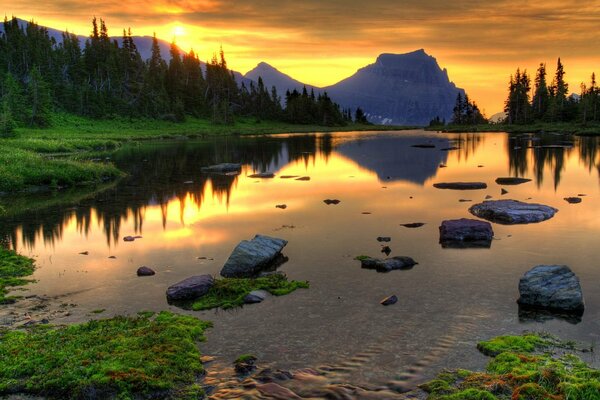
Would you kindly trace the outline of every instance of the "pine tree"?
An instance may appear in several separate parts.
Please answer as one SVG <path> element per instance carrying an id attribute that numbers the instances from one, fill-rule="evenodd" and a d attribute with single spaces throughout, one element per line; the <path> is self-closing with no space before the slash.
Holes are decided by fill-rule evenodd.
<path id="1" fill-rule="evenodd" d="M 13 117 L 10 107 L 8 103 L 8 99 L 4 99 L 0 101 L 0 137 L 9 137 L 14 135 L 14 130 L 16 127 L 16 123 Z"/>
<path id="2" fill-rule="evenodd" d="M 354 121 L 355 123 L 360 124 L 368 124 L 368 121 L 366 116 L 363 110 L 359 107 L 358 107 L 355 112 Z"/>
<path id="3" fill-rule="evenodd" d="M 550 108 L 550 119 L 554 122 L 559 122 L 564 120 L 565 116 L 565 109 L 567 105 L 568 84 L 564 80 L 565 73 L 563 65 L 560 58 L 558 58 L 555 76 L 550 88 L 551 97 Z"/>
<path id="4" fill-rule="evenodd" d="M 533 118 L 537 120 L 541 120 L 545 118 L 548 110 L 550 98 L 550 94 L 548 88 L 546 80 L 546 65 L 541 62 L 536 73 L 534 94 L 532 100 Z"/>
<path id="5" fill-rule="evenodd" d="M 32 69 L 30 79 L 28 85 L 28 100 L 31 106 L 30 120 L 29 125 L 33 127 L 38 127 L 43 128 L 51 125 L 51 110 L 52 106 L 50 93 L 47 85 L 38 69 L 34 67 Z"/>

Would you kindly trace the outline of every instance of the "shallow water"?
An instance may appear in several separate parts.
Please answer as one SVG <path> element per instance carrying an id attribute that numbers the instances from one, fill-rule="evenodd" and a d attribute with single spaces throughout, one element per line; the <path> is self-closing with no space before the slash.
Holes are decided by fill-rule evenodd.
<path id="1" fill-rule="evenodd" d="M 214 322 L 202 352 L 217 357 L 216 366 L 225 366 L 242 353 L 254 353 L 263 365 L 284 369 L 315 368 L 327 371 L 329 382 L 410 388 L 444 367 L 480 368 L 487 361 L 474 349 L 477 341 L 504 333 L 539 330 L 594 344 L 600 333 L 600 263 L 596 254 L 600 241 L 599 139 L 548 135 L 536 138 L 503 134 L 444 134 L 415 131 L 382 133 L 346 133 L 210 139 L 199 141 L 157 142 L 125 147 L 110 157 L 129 177 L 96 195 L 70 191 L 77 204 L 64 207 L 59 194 L 0 200 L 4 203 L 24 204 L 30 209 L 0 221 L 0 234 L 9 245 L 37 259 L 36 281 L 24 294 L 46 296 L 62 304 L 77 304 L 70 312 L 57 313 L 52 322 L 69 322 L 97 316 L 91 310 L 106 309 L 99 317 L 148 310 L 176 309 L 166 303 L 165 290 L 171 284 L 195 274 L 217 274 L 237 243 L 258 233 L 280 237 L 290 241 L 283 253 L 290 259 L 280 269 L 293 279 L 310 280 L 311 288 L 233 311 L 206 311 L 192 314 Z M 494 224 L 495 238 L 490 249 L 442 249 L 437 231 L 442 220 L 471 216 L 467 208 L 488 196 L 544 203 L 560 210 L 553 219 L 539 224 L 508 226 Z M 519 277 L 537 264 L 567 264 L 580 277 L 587 307 L 581 321 L 537 316 L 534 320 L 520 314 L 516 303 Z M 361 269 L 355 255 L 383 256 L 377 236 L 391 236 L 391 256 L 408 255 L 420 262 L 414 269 L 383 274 Z M 199 168 L 221 162 L 241 162 L 244 166 L 241 176 L 207 176 Z M 434 189 L 433 182 L 486 181 L 487 190 L 459 191 Z M 504 187 L 510 192 L 502 197 L 496 177 L 521 176 L 534 180 L 522 185 Z M 153 278 L 138 278 L 134 272 L 144 264 L 158 271 Z M 378 301 L 394 293 L 400 300 L 395 306 L 383 307 Z M 250 179 L 252 172 L 275 172 L 275 179 Z M 562 198 L 585 194 L 582 204 L 570 205 Z M 421 221 L 427 225 L 413 230 L 399 225 Z M 285 175 L 310 176 L 310 181 L 280 178 Z M 126 235 L 144 236 L 132 243 L 122 242 Z M 323 199 L 340 199 L 339 205 L 324 205 Z M 436 148 L 414 148 L 414 144 L 433 144 Z M 286 210 L 274 207 L 286 203 Z"/>

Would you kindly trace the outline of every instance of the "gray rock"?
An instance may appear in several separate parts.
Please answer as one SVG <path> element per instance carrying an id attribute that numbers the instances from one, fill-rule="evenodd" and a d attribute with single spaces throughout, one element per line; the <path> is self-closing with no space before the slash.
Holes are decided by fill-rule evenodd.
<path id="1" fill-rule="evenodd" d="M 402 256 L 397 256 L 392 258 L 384 259 L 378 259 L 369 257 L 361 258 L 361 267 L 367 269 L 374 269 L 380 272 L 388 272 L 393 270 L 404 269 L 409 269 L 418 264 L 415 260 L 410 257 Z"/>
<path id="2" fill-rule="evenodd" d="M 221 270 L 221 275 L 225 277 L 252 277 L 256 275 L 263 269 L 267 267 L 280 255 L 282 250 L 289 243 L 285 240 L 261 235 L 256 235 L 252 240 L 248 241 L 244 240 L 238 244 Z"/>
<path id="3" fill-rule="evenodd" d="M 341 201 L 337 199 L 327 199 L 323 201 L 323 202 L 328 205 L 336 205 L 340 203 Z"/>
<path id="4" fill-rule="evenodd" d="M 487 201 L 472 206 L 469 210 L 475 216 L 494 222 L 507 225 L 518 224 L 538 223 L 552 218 L 558 210 L 549 206 L 533 203 L 527 203 L 514 200 L 497 200 L 495 201 Z"/>
<path id="5" fill-rule="evenodd" d="M 210 289 L 214 284 L 214 278 L 210 275 L 202 275 L 198 276 L 193 276 L 169 287 L 166 293 L 168 300 L 190 300 L 199 298 L 207 294 Z"/>
<path id="6" fill-rule="evenodd" d="M 441 183 L 436 183 L 432 186 L 439 189 L 460 190 L 478 190 L 487 188 L 487 184 L 480 182 L 443 182 Z"/>
<path id="7" fill-rule="evenodd" d="M 380 304 L 385 306 L 392 305 L 397 303 L 398 299 L 396 295 L 392 295 L 392 296 L 387 297 L 380 302 Z"/>
<path id="8" fill-rule="evenodd" d="M 494 233 L 491 224 L 487 222 L 476 220 L 462 218 L 464 219 L 450 220 L 443 221 L 439 228 L 440 234 L 440 242 L 443 247 L 490 247 Z"/>
<path id="9" fill-rule="evenodd" d="M 515 177 L 501 177 L 496 179 L 496 183 L 500 185 L 519 185 L 524 183 L 531 182 L 531 179 Z"/>
<path id="10" fill-rule="evenodd" d="M 399 224 L 402 226 L 410 229 L 414 229 L 419 228 L 425 225 L 425 223 L 417 222 L 413 223 Z"/>
<path id="11" fill-rule="evenodd" d="M 269 294 L 269 293 L 263 290 L 256 290 L 251 292 L 244 297 L 244 303 L 247 304 L 251 304 L 260 303 L 266 299 Z"/>
<path id="12" fill-rule="evenodd" d="M 377 238 L 377 241 L 380 242 L 389 242 L 391 241 L 391 237 L 381 237 L 381 236 Z"/>
<path id="13" fill-rule="evenodd" d="M 569 267 L 562 265 L 539 265 L 529 271 L 520 279 L 519 286 L 519 290 L 520 296 L 517 302 L 522 306 L 526 306 L 566 312 L 582 313 L 584 310 L 584 303 L 582 291 L 578 277 L 573 273 Z"/>
<path id="14" fill-rule="evenodd" d="M 205 167 L 201 168 L 201 172 L 206 173 L 215 173 L 219 174 L 232 173 L 240 173 L 242 168 L 241 164 L 233 163 L 223 163 Z"/>
<path id="15" fill-rule="evenodd" d="M 148 267 L 144 266 L 138 268 L 137 273 L 138 276 L 152 276 L 156 274 L 156 272 L 152 269 Z"/>

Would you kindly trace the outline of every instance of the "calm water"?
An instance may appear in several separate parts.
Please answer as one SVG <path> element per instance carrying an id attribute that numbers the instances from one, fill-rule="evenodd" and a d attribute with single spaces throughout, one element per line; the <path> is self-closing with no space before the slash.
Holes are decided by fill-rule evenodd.
<path id="1" fill-rule="evenodd" d="M 1 201 L 35 208 L 0 221 L 0 233 L 11 246 L 37 259 L 36 283 L 28 286 L 27 294 L 38 294 L 77 304 L 76 312 L 52 322 L 80 320 L 92 310 L 106 309 L 102 316 L 149 310 L 174 309 L 166 304 L 165 291 L 169 285 L 195 274 L 217 274 L 236 244 L 259 233 L 285 238 L 290 242 L 283 252 L 290 260 L 280 268 L 292 279 L 310 280 L 312 288 L 230 312 L 199 312 L 193 314 L 215 322 L 202 351 L 227 364 L 244 352 L 256 354 L 262 362 L 281 368 L 328 367 L 338 370 L 337 381 L 374 384 L 395 381 L 419 382 L 444 366 L 481 367 L 485 361 L 474 348 L 476 341 L 507 332 L 542 330 L 587 342 L 598 342 L 600 331 L 600 275 L 599 140 L 550 135 L 539 138 L 510 137 L 506 134 L 441 134 L 418 132 L 350 133 L 233 138 L 144 144 L 124 148 L 111 156 L 116 165 L 129 173 L 129 177 L 98 195 L 75 192 L 63 194 L 77 203 L 73 206 L 61 206 L 62 197 L 47 195 Z M 561 210 L 554 219 L 539 224 L 512 226 L 494 225 L 495 238 L 490 249 L 442 249 L 438 242 L 438 228 L 442 220 L 470 216 L 466 200 L 483 201 L 485 195 L 544 203 Z M 546 263 L 569 265 L 580 277 L 587 307 L 581 321 L 519 315 L 517 304 L 519 277 L 533 266 Z M 361 269 L 355 255 L 382 256 L 378 236 L 391 236 L 392 255 L 408 255 L 420 262 L 414 269 L 383 274 Z M 200 167 L 221 162 L 239 162 L 244 165 L 240 177 L 201 175 Z M 443 181 L 482 181 L 488 183 L 488 190 L 458 192 L 433 189 L 432 184 Z M 534 180 L 528 184 L 507 187 L 509 194 L 500 196 L 501 187 L 493 182 L 499 176 L 524 176 Z M 137 279 L 134 271 L 143 264 L 156 269 L 157 276 Z M 400 298 L 396 306 L 382 307 L 378 301 L 394 293 Z M 252 179 L 249 174 L 266 171 L 276 173 L 275 179 Z M 570 205 L 562 198 L 586 193 L 582 204 Z M 279 178 L 283 175 L 310 176 L 310 182 Z M 421 229 L 406 229 L 400 223 L 425 222 Z M 144 236 L 131 244 L 122 241 L 126 235 Z M 323 199 L 341 199 L 340 205 L 325 205 Z M 414 144 L 435 144 L 435 149 L 413 148 Z M 274 207 L 286 203 L 285 211 Z"/>

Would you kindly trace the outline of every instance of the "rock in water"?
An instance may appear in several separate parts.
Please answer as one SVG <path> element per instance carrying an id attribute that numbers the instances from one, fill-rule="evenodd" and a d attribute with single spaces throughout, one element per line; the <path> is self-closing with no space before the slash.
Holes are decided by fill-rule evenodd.
<path id="1" fill-rule="evenodd" d="M 402 269 L 409 269 L 418 264 L 415 260 L 410 257 L 402 256 L 398 256 L 393 258 L 383 259 L 385 260 L 368 257 L 364 257 L 360 258 L 361 263 L 361 267 L 367 269 L 374 269 L 380 272 L 388 272 L 393 270 Z"/>
<path id="2" fill-rule="evenodd" d="M 463 219 L 443 221 L 439 228 L 440 234 L 440 242 L 443 247 L 461 248 L 464 247 L 485 247 L 490 248 L 494 233 L 491 224 L 487 222 L 477 220 Z"/>
<path id="3" fill-rule="evenodd" d="M 497 200 L 495 201 L 486 201 L 473 206 L 468 210 L 475 216 L 494 222 L 507 225 L 518 224 L 538 223 L 552 218 L 558 210 L 549 206 L 532 203 L 526 203 L 514 200 Z"/>
<path id="4" fill-rule="evenodd" d="M 487 188 L 487 184 L 480 182 L 444 182 L 440 183 L 437 183 L 432 186 L 439 189 L 462 190 L 478 190 Z"/>
<path id="5" fill-rule="evenodd" d="M 201 172 L 206 173 L 215 173 L 219 174 L 232 173 L 240 173 L 242 168 L 241 164 L 233 163 L 224 163 L 201 168 Z"/>
<path id="6" fill-rule="evenodd" d="M 251 292 L 244 297 L 244 303 L 247 304 L 251 304 L 260 303 L 265 300 L 269 293 L 263 290 L 256 290 Z"/>
<path id="7" fill-rule="evenodd" d="M 262 173 L 258 173 L 247 176 L 250 178 L 258 178 L 267 179 L 274 178 L 275 176 L 275 174 L 270 172 L 260 172 Z"/>
<path id="8" fill-rule="evenodd" d="M 515 177 L 501 177 L 496 179 L 496 183 L 500 185 L 518 185 L 532 181 L 531 180 L 531 179 Z"/>
<path id="9" fill-rule="evenodd" d="M 211 275 L 201 275 L 199 276 L 194 276 L 186 279 L 168 288 L 166 293 L 167 299 L 171 301 L 196 299 L 203 296 L 208 293 L 208 292 L 215 282 Z"/>
<path id="10" fill-rule="evenodd" d="M 261 270 L 267 267 L 280 255 L 282 250 L 289 243 L 285 240 L 261 235 L 256 235 L 252 240 L 248 241 L 244 240 L 238 244 L 221 270 L 221 275 L 225 277 L 235 277 L 239 278 L 256 276 Z"/>
<path id="11" fill-rule="evenodd" d="M 382 300 L 380 303 L 381 304 L 385 306 L 392 305 L 397 303 L 398 299 L 396 295 L 392 295 Z"/>
<path id="12" fill-rule="evenodd" d="M 570 204 L 578 204 L 582 202 L 582 199 L 579 197 L 567 197 L 563 199 L 566 201 Z"/>
<path id="13" fill-rule="evenodd" d="M 155 275 L 155 271 L 149 267 L 143 266 L 139 268 L 138 267 L 137 274 L 139 276 L 151 276 Z"/>
<path id="14" fill-rule="evenodd" d="M 425 225 L 425 223 L 415 222 L 417 223 L 410 223 L 402 224 L 400 225 L 407 228 L 414 229 L 419 228 Z"/>
<path id="15" fill-rule="evenodd" d="M 322 201 L 328 205 L 336 205 L 340 203 L 341 201 L 337 199 L 327 199 Z"/>
<path id="16" fill-rule="evenodd" d="M 517 302 L 523 306 L 546 309 L 555 311 L 579 313 L 583 313 L 584 309 L 584 303 L 582 291 L 578 277 L 573 273 L 569 267 L 562 265 L 539 265 L 529 271 L 520 279 L 519 286 L 519 290 L 520 296 Z"/>

